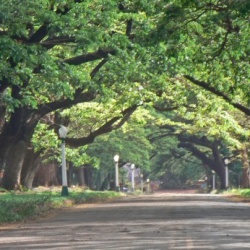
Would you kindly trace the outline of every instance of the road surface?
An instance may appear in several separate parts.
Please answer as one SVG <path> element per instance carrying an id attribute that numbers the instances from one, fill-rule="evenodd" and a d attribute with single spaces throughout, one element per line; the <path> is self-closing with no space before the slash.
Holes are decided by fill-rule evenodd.
<path id="1" fill-rule="evenodd" d="M 36 222 L 25 224 L 15 228 L 0 231 L 0 249 L 52 249 L 56 250 L 71 249 L 101 249 L 118 250 L 139 249 L 141 250 L 150 249 L 154 250 L 159 249 L 196 249 L 200 250 L 205 249 L 230 249 L 234 250 L 245 249 L 250 249 L 250 208 L 249 204 L 236 202 L 219 195 L 191 194 L 163 193 L 158 194 L 137 196 L 129 196 L 110 202 L 104 204 L 80 205 L 63 212 L 56 216 L 48 219 Z"/>

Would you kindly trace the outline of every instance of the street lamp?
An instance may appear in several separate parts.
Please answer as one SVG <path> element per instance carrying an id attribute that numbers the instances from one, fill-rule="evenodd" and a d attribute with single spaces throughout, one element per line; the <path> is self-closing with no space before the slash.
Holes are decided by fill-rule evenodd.
<path id="1" fill-rule="evenodd" d="M 148 179 L 146 180 L 147 184 L 147 192 L 149 195 L 150 186 L 149 188 L 150 183 L 150 179 Z"/>
<path id="2" fill-rule="evenodd" d="M 140 175 L 141 179 L 141 193 L 143 193 L 143 174 Z"/>
<path id="3" fill-rule="evenodd" d="M 69 195 L 67 182 L 67 178 L 66 161 L 65 144 L 65 139 L 67 135 L 68 130 L 67 129 L 67 128 L 61 125 L 60 129 L 59 130 L 59 137 L 61 138 L 61 142 L 62 158 L 62 188 L 61 195 L 63 196 L 67 196 Z"/>
<path id="4" fill-rule="evenodd" d="M 215 190 L 215 172 L 216 171 L 212 170 L 212 190 Z"/>
<path id="5" fill-rule="evenodd" d="M 120 189 L 119 184 L 119 172 L 118 165 L 119 159 L 119 155 L 115 155 L 114 157 L 115 167 L 115 188 L 118 193 Z"/>
<path id="6" fill-rule="evenodd" d="M 230 162 L 227 158 L 224 160 L 225 166 L 225 188 L 227 189 L 229 186 L 229 178 L 228 165 Z"/>
<path id="7" fill-rule="evenodd" d="M 131 178 L 131 190 L 133 193 L 135 188 L 134 185 L 134 174 L 135 164 L 131 164 L 131 171 L 132 169 Z"/>

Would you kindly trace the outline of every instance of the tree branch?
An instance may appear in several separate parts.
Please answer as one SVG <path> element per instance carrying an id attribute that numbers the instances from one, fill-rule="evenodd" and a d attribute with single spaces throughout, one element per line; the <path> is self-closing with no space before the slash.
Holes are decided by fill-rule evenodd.
<path id="1" fill-rule="evenodd" d="M 219 91 L 215 88 L 211 86 L 207 85 L 209 84 L 203 81 L 200 81 L 188 75 L 184 75 L 184 77 L 196 85 L 199 86 L 204 89 L 216 95 L 217 96 L 222 97 L 226 102 L 230 104 L 237 109 L 241 111 L 247 115 L 250 116 L 250 109 L 238 103 L 233 102 L 228 96 L 223 93 Z"/>
<path id="2" fill-rule="evenodd" d="M 208 140 L 206 136 L 202 136 L 201 138 L 194 136 L 195 135 L 190 136 L 182 134 L 178 134 L 180 135 L 177 135 L 179 141 L 184 142 L 192 143 L 198 145 L 212 149 L 214 145 L 214 142 L 212 142 L 209 140 Z"/>
<path id="3" fill-rule="evenodd" d="M 46 36 L 48 32 L 47 24 L 46 26 L 45 24 L 43 25 L 31 36 L 27 42 L 28 44 L 33 43 L 37 43 L 41 42 L 44 37 L 46 37 Z"/>
<path id="4" fill-rule="evenodd" d="M 40 43 L 41 45 L 47 49 L 51 49 L 52 48 L 56 45 L 68 43 L 71 43 L 76 42 L 75 37 L 53 37 L 55 38 L 48 39 Z"/>
<path id="5" fill-rule="evenodd" d="M 115 55 L 116 53 L 116 51 L 112 49 L 108 49 L 104 50 L 100 49 L 98 51 L 86 54 L 87 55 L 82 55 L 67 59 L 62 62 L 72 65 L 80 65 L 80 64 L 96 60 L 106 58 L 111 54 L 111 55 Z"/>
<path id="6" fill-rule="evenodd" d="M 108 60 L 107 59 L 103 59 L 92 71 L 90 74 L 91 78 L 92 80 L 96 74 L 97 74 L 100 69 Z"/>
<path id="7" fill-rule="evenodd" d="M 191 152 L 194 156 L 201 160 L 204 164 L 208 166 L 212 166 L 214 162 L 213 160 L 207 157 L 205 153 L 204 153 L 198 149 L 192 144 L 190 143 L 182 142 L 178 144 L 178 147 L 181 147 L 186 149 Z"/>
<path id="8" fill-rule="evenodd" d="M 121 112 L 122 118 L 119 116 L 114 117 L 107 122 L 99 128 L 93 132 L 91 132 L 88 136 L 81 138 L 66 138 L 66 142 L 68 146 L 75 147 L 84 146 L 84 145 L 92 143 L 97 136 L 110 132 L 119 128 L 125 123 L 137 108 L 138 106 L 136 105 L 134 105 L 130 107 Z M 120 120 L 121 118 L 121 120 L 117 125 L 116 122 Z"/>
<path id="9" fill-rule="evenodd" d="M 42 117 L 48 113 L 63 108 L 68 108 L 75 104 L 92 101 L 96 96 L 96 94 L 91 92 L 84 93 L 83 94 L 81 89 L 78 89 L 78 91 L 76 91 L 75 96 L 71 99 L 69 98 L 52 102 L 51 103 L 43 104 L 33 111 L 34 112 L 40 115 L 40 117 Z"/>

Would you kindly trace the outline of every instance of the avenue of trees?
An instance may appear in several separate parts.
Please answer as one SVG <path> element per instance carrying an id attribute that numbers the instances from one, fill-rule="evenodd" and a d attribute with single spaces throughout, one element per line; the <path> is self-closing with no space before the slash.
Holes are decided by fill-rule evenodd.
<path id="1" fill-rule="evenodd" d="M 250 49 L 249 38 L 250 28 L 249 24 L 250 4 L 249 0 L 207 0 L 201 1 L 177 0 L 167 1 L 123 0 L 119 1 L 111 0 L 21 0 L 0 0 L 0 168 L 2 174 L 1 185 L 10 190 L 21 186 L 31 188 L 39 167 L 52 164 L 60 165 L 60 142 L 57 132 L 61 124 L 69 128 L 69 133 L 66 139 L 69 167 L 89 170 L 99 182 L 108 182 L 113 168 L 113 156 L 117 153 L 121 156 L 120 165 L 127 162 L 133 162 L 147 174 L 157 177 L 175 173 L 181 177 L 198 179 L 203 174 L 211 174 L 212 169 L 218 175 L 221 188 L 225 188 L 225 158 L 230 160 L 229 167 L 236 177 L 235 183 L 244 187 L 250 185 L 247 174 L 249 166 L 248 162 L 250 101 L 249 88 L 250 71 L 249 64 Z"/>

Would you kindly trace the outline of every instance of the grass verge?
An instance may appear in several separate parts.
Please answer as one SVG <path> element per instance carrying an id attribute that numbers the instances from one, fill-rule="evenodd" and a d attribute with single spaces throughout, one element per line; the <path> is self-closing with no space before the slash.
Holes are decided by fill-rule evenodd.
<path id="1" fill-rule="evenodd" d="M 250 198 L 250 189 L 230 189 L 224 192 L 225 194 L 239 196 L 243 198 Z"/>
<path id="2" fill-rule="evenodd" d="M 34 219 L 38 218 L 47 213 L 53 210 L 69 207 L 76 204 L 92 203 L 96 203 L 106 201 L 121 196 L 122 194 L 117 192 L 109 191 L 96 191 L 82 190 L 78 189 L 76 190 L 70 190 L 70 195 L 67 197 L 62 197 L 60 191 L 36 191 L 18 192 L 20 193 L 12 192 L 5 192 L 0 194 L 0 223 L 19 222 L 23 222 L 30 219 Z"/>
<path id="3" fill-rule="evenodd" d="M 229 198 L 235 201 L 238 202 L 250 203 L 250 189 L 230 189 L 222 193 L 229 197 L 231 197 Z"/>

